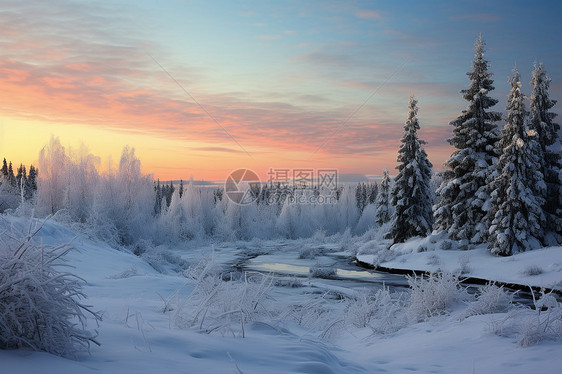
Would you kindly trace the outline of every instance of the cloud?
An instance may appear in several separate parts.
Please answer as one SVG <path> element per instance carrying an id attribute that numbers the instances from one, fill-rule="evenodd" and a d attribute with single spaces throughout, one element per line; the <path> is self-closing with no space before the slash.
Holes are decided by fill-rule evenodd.
<path id="1" fill-rule="evenodd" d="M 380 12 L 372 10 L 361 10 L 355 13 L 358 18 L 364 19 L 381 20 L 383 19 L 383 18 Z"/>
<path id="2" fill-rule="evenodd" d="M 242 152 L 228 135 L 233 135 L 242 146 L 252 152 L 270 151 L 284 156 L 297 152 L 314 157 L 375 158 L 390 154 L 394 159 L 402 132 L 402 119 L 395 121 L 388 102 L 373 100 L 347 122 L 348 117 L 360 103 L 344 105 L 329 93 L 284 92 L 277 95 L 269 91 L 263 95 L 245 92 L 213 93 L 191 87 L 202 87 L 205 81 L 201 68 L 175 65 L 172 59 L 156 46 L 147 43 L 141 27 L 136 24 L 132 13 L 106 6 L 82 6 L 62 0 L 55 6 L 38 1 L 22 2 L 7 2 L 0 14 L 0 41 L 3 46 L 0 57 L 0 86 L 2 90 L 1 114 L 49 122 L 87 125 L 123 133 L 136 133 L 163 138 L 202 143 L 193 151 L 222 152 L 234 155 Z M 301 57 L 315 69 L 323 65 L 339 73 L 343 68 L 356 67 L 354 71 L 370 65 L 355 54 L 320 48 Z M 378 84 L 376 80 L 342 78 L 334 73 L 332 77 L 341 87 L 372 90 Z M 192 101 L 151 58 L 148 51 L 204 106 L 205 110 Z M 438 146 L 445 136 L 437 131 L 427 132 L 428 146 Z M 409 89 L 403 85 L 385 85 L 385 97 Z M 431 83 L 416 88 L 426 95 L 433 94 Z M 280 39 L 281 35 L 261 35 L 265 40 Z M 407 94 L 399 108 L 406 114 Z M 220 124 L 215 123 L 206 112 L 210 113 Z M 131 14 L 130 19 L 123 19 L 123 14 Z M 354 46 L 344 45 L 345 51 Z"/>
<path id="3" fill-rule="evenodd" d="M 297 33 L 297 31 L 293 30 L 284 30 L 284 34 L 289 35 L 296 35 Z"/>
<path id="4" fill-rule="evenodd" d="M 282 36 L 278 35 L 262 34 L 257 36 L 259 39 L 266 40 L 277 40 L 282 38 L 280 37 Z"/>
<path id="5" fill-rule="evenodd" d="M 466 20 L 482 22 L 494 22 L 499 21 L 503 18 L 501 16 L 489 13 L 474 13 L 472 14 L 454 15 L 449 18 L 452 20 Z"/>
<path id="6" fill-rule="evenodd" d="M 191 149 L 194 149 L 192 150 L 211 152 L 219 152 L 236 153 L 240 153 L 244 152 L 240 150 L 223 147 L 196 147 Z"/>

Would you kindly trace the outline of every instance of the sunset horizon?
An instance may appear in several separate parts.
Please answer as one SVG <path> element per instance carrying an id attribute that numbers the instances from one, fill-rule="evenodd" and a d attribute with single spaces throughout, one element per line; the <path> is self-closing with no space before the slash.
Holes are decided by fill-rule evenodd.
<path id="1" fill-rule="evenodd" d="M 458 116 L 467 105 L 459 91 L 468 87 L 474 40 L 481 34 L 486 44 L 485 58 L 489 61 L 496 89 L 490 94 L 499 101 L 494 110 L 503 112 L 509 87 L 507 78 L 516 64 L 522 74 L 523 90 L 527 95 L 534 61 L 543 62 L 552 82 L 552 98 L 562 100 L 562 72 L 559 43 L 553 37 L 534 43 L 542 35 L 558 35 L 561 30 L 557 22 L 534 22 L 533 15 L 551 19 L 557 12 L 544 12 L 544 8 L 560 7 L 556 2 L 543 2 L 535 6 L 522 3 L 506 10 L 497 4 L 480 3 L 479 12 L 471 13 L 468 4 L 437 7 L 410 2 L 399 5 L 380 3 L 292 3 L 277 4 L 214 2 L 170 2 L 161 7 L 148 2 L 89 3 L 61 0 L 53 4 L 8 2 L 0 14 L 2 53 L 0 65 L 3 104 L 0 108 L 0 156 L 19 165 L 34 163 L 51 136 L 58 137 L 65 148 L 79 149 L 83 145 L 100 159 L 100 171 L 117 164 L 124 145 L 135 148 L 144 172 L 162 180 L 224 180 L 233 169 L 248 168 L 264 178 L 270 168 L 334 168 L 343 174 L 380 175 L 385 167 L 395 175 L 396 157 L 411 94 L 419 100 L 420 135 L 435 171 L 442 170 L 453 149 L 447 142 L 453 128 L 447 124 Z M 559 112 L 560 102 L 553 110 Z"/>

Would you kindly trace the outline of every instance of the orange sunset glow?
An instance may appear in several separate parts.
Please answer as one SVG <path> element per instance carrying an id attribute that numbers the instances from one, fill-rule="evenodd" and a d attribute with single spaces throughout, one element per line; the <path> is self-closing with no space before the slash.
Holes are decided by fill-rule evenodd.
<path id="1" fill-rule="evenodd" d="M 394 169 L 409 94 L 416 93 L 420 101 L 421 138 L 426 140 L 429 157 L 438 170 L 452 150 L 445 140 L 451 135 L 448 123 L 464 107 L 458 91 L 463 88 L 475 30 L 497 27 L 491 22 L 473 19 L 453 38 L 439 41 L 429 34 L 414 44 L 410 40 L 419 30 L 403 29 L 391 9 L 376 11 L 355 5 L 340 4 L 320 9 L 315 17 L 305 5 L 297 17 L 291 12 L 256 4 L 256 10 L 227 3 L 222 11 L 196 3 L 157 5 L 123 1 L 112 5 L 63 1 L 53 5 L 37 1 L 22 3 L 6 2 L 0 18 L 0 84 L 2 99 L 0 110 L 0 147 L 3 156 L 18 163 L 31 164 L 51 136 L 59 137 L 64 146 L 75 149 L 83 145 L 103 160 L 101 168 L 109 167 L 126 144 L 135 148 L 145 171 L 163 180 L 186 178 L 222 181 L 231 170 L 245 166 L 264 176 L 269 168 L 326 167 L 337 168 L 343 173 L 380 175 L 383 168 Z M 463 53 L 441 55 L 442 65 L 426 52 L 436 47 L 435 43 Z M 498 97 L 504 98 L 507 85 L 503 78 L 510 63 L 499 73 Z M 503 55 L 494 51 L 494 34 L 490 33 L 490 58 L 503 59 Z M 551 69 L 553 79 L 561 72 Z M 454 15 L 443 16 L 452 22 Z M 451 64 L 452 57 L 462 62 Z"/>

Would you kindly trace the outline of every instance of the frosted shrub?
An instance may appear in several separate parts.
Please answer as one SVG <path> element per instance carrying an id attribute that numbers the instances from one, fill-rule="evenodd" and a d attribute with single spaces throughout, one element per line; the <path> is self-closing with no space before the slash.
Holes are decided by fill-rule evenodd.
<path id="1" fill-rule="evenodd" d="M 521 346 L 528 346 L 537 344 L 545 340 L 549 340 L 562 341 L 562 306 L 551 293 L 546 293 L 542 292 L 540 297 L 537 301 L 533 292 L 533 300 L 535 309 L 525 308 L 516 309 L 507 314 L 503 320 L 495 321 L 493 328 L 493 332 L 502 336 L 515 337 L 517 342 Z"/>
<path id="2" fill-rule="evenodd" d="M 361 294 L 356 298 L 350 300 L 346 308 L 345 316 L 350 324 L 357 328 L 367 327 L 371 328 L 374 333 L 381 334 L 387 334 L 395 332 L 407 325 L 407 319 L 403 309 L 405 305 L 402 293 L 397 293 L 391 294 L 388 288 L 385 287 L 380 289 L 373 295 Z"/>
<path id="3" fill-rule="evenodd" d="M 164 274 L 170 271 L 174 273 L 180 272 L 187 268 L 187 262 L 180 257 L 164 247 L 157 247 L 149 246 L 145 251 L 140 254 L 140 256 L 157 271 Z"/>
<path id="4" fill-rule="evenodd" d="M 543 273 L 543 269 L 537 265 L 529 265 L 522 271 L 523 275 L 530 276 L 534 276 L 539 275 Z"/>
<path id="5" fill-rule="evenodd" d="M 324 266 L 317 264 L 309 268 L 309 270 L 310 276 L 316 278 L 326 278 L 328 279 L 336 277 L 337 273 L 335 268 L 327 266 Z"/>
<path id="6" fill-rule="evenodd" d="M 270 312 L 266 305 L 268 298 L 268 293 L 272 285 L 273 279 L 260 273 L 245 273 L 241 279 L 225 281 L 221 274 L 217 274 L 213 271 L 214 267 L 212 260 L 194 268 L 191 274 L 199 276 L 193 292 L 176 306 L 169 307 L 168 310 L 173 310 L 172 320 L 175 325 L 181 328 L 189 328 L 196 327 L 208 333 L 219 332 L 223 334 L 230 333 L 234 336 L 239 335 L 245 338 L 245 324 L 261 320 L 270 321 Z"/>
<path id="7" fill-rule="evenodd" d="M 426 320 L 430 317 L 446 313 L 449 307 L 453 305 L 455 302 L 464 297 L 463 292 L 458 288 L 459 282 L 458 277 L 449 273 L 441 273 L 439 274 L 432 274 L 427 277 L 417 276 L 412 277 L 408 276 L 408 282 L 412 290 L 406 312 L 411 322 L 418 322 Z"/>
<path id="8" fill-rule="evenodd" d="M 78 300 L 85 297 L 81 290 L 83 280 L 67 272 L 59 271 L 62 257 L 72 249 L 70 245 L 47 246 L 37 246 L 32 239 L 34 233 L 31 229 L 23 239 L 11 239 L 20 236 L 3 234 L 0 240 L 0 349 L 13 349 L 25 347 L 63 356 L 73 355 L 83 350 L 89 350 L 90 343 L 96 343 L 94 333 L 86 330 L 87 314 L 97 320 L 101 318 Z"/>
<path id="9" fill-rule="evenodd" d="M 470 303 L 467 308 L 466 316 L 487 314 L 504 312 L 508 310 L 512 304 L 512 294 L 505 291 L 503 287 L 499 287 L 493 283 L 490 283 L 480 289 L 477 297 L 475 301 Z"/>

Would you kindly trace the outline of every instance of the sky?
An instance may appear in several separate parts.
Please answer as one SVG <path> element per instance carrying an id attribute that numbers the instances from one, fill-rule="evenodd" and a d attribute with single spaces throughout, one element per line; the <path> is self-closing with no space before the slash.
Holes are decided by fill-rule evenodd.
<path id="1" fill-rule="evenodd" d="M 453 130 L 448 124 L 467 106 L 459 91 L 467 87 L 475 39 L 482 33 L 496 88 L 490 95 L 499 100 L 494 110 L 503 111 L 509 86 L 507 79 L 515 64 L 521 73 L 524 93 L 530 94 L 529 82 L 534 61 L 542 61 L 551 79 L 551 97 L 562 101 L 562 22 L 562 1 L 220 1 L 170 1 L 124 0 L 96 2 L 61 0 L 0 0 L 0 156 L 19 164 L 36 162 L 40 149 L 55 135 L 70 150 L 84 146 L 101 157 L 100 170 L 116 165 L 125 144 L 135 148 L 144 171 L 162 179 L 224 180 L 233 169 L 249 168 L 264 178 L 270 169 L 331 168 L 343 173 L 378 175 L 387 167 L 393 175 L 410 94 L 419 99 L 420 138 L 426 141 L 426 150 L 435 170 L 440 170 L 452 151 L 446 140 Z M 561 114 L 560 102 L 552 110 Z"/>

